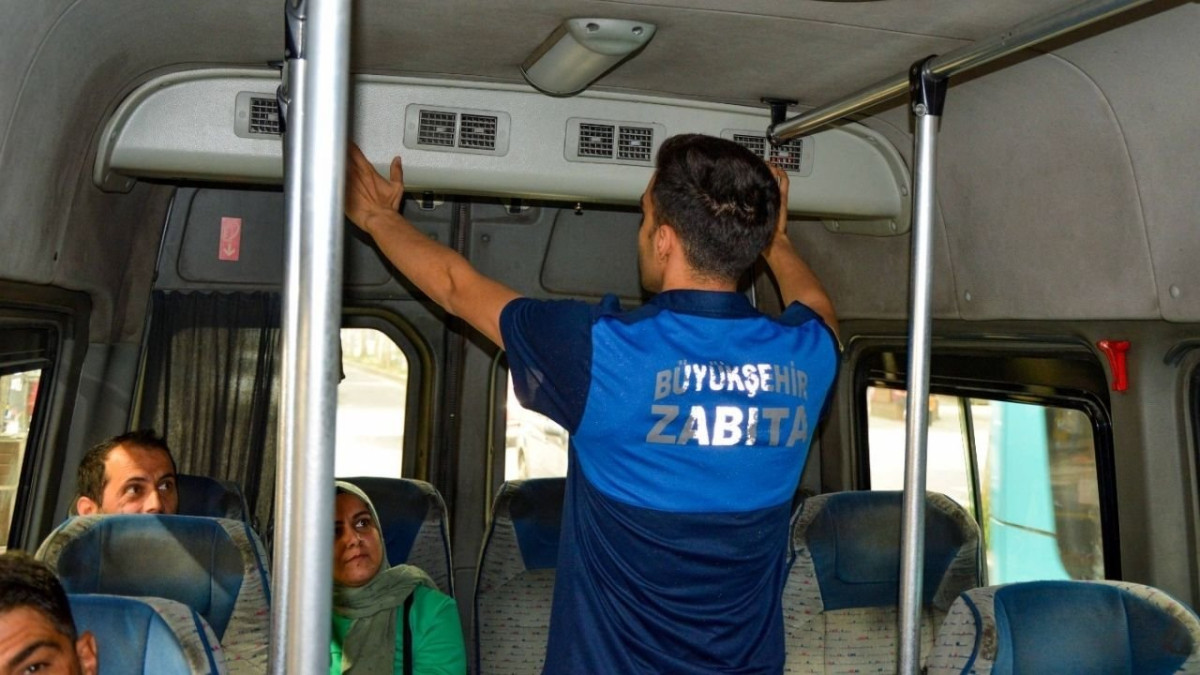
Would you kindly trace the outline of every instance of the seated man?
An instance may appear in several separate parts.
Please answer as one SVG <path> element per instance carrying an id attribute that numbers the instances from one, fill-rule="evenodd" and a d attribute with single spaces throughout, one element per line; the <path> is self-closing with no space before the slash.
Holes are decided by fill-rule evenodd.
<path id="1" fill-rule="evenodd" d="M 77 636 L 67 597 L 62 587 L 48 567 L 21 552 L 10 552 L 0 556 L 0 675 L 31 672 L 60 673 L 95 675 L 98 665 L 96 642 L 90 631 Z"/>
<path id="2" fill-rule="evenodd" d="M 76 512 L 81 515 L 126 513 L 175 514 L 178 507 L 175 463 L 165 440 L 150 429 L 126 433 L 106 440 L 96 445 L 85 455 L 78 468 Z"/>

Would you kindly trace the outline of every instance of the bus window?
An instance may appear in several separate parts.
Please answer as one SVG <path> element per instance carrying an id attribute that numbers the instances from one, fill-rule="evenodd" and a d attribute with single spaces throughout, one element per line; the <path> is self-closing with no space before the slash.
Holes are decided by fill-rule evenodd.
<path id="1" fill-rule="evenodd" d="M 965 443 L 959 417 L 958 398 L 949 396 L 930 395 L 927 489 L 945 494 L 966 508 L 975 518 L 974 497 L 964 456 Z M 879 387 L 868 387 L 868 399 L 869 463 L 872 489 L 881 490 L 902 490 L 904 480 L 906 391 Z"/>
<path id="2" fill-rule="evenodd" d="M 517 400 L 510 375 L 508 379 L 506 408 L 507 412 L 505 438 L 506 443 L 505 458 L 505 481 L 529 478 L 565 476 L 567 471 L 567 452 L 568 432 L 547 417 L 523 407 Z"/>
<path id="3" fill-rule="evenodd" d="M 1101 579 L 1105 577 L 1099 487 L 1092 423 L 1086 412 L 1065 407 L 941 395 L 931 396 L 927 489 L 944 493 L 964 505 L 982 526 L 989 583 L 996 584 L 1045 579 Z M 871 486 L 875 489 L 902 489 L 905 445 L 903 415 L 875 403 L 888 397 L 868 387 L 868 437 Z"/>
<path id="4" fill-rule="evenodd" d="M 335 475 L 349 477 L 367 476 L 398 477 L 402 476 L 405 415 L 408 387 L 409 363 L 403 351 L 383 332 L 369 328 L 343 328 L 340 332 L 344 378 L 338 386 L 337 441 L 335 460 Z"/>
<path id="5" fill-rule="evenodd" d="M 42 369 L 34 369 L 0 376 L 0 553 L 6 551 L 27 441 Z"/>

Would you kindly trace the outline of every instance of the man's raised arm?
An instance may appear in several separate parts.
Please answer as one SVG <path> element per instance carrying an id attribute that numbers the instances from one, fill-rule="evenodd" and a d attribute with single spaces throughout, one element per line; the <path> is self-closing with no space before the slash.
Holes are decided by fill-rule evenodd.
<path id="1" fill-rule="evenodd" d="M 770 170 L 779 182 L 781 199 L 775 234 L 771 242 L 762 253 L 776 279 L 785 307 L 795 300 L 814 310 L 837 335 L 838 326 L 834 305 L 819 280 L 795 249 L 787 235 L 787 212 L 789 181 L 786 172 L 772 165 Z"/>
<path id="2" fill-rule="evenodd" d="M 347 217 L 373 238 L 377 246 L 398 270 L 436 303 L 450 313 L 461 318 L 500 347 L 504 347 L 499 325 L 500 313 L 504 306 L 520 294 L 506 286 L 481 274 L 459 253 L 429 238 L 415 228 L 398 210 L 404 190 L 401 160 L 398 156 L 392 159 L 389 179 L 380 175 L 355 143 L 350 142 L 347 166 L 345 208 Z"/>

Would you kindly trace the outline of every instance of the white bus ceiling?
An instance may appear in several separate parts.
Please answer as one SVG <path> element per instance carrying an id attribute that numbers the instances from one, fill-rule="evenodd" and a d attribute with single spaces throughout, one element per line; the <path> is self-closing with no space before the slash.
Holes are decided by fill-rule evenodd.
<path id="1" fill-rule="evenodd" d="M 351 135 L 381 169 L 396 152 L 404 154 L 406 182 L 439 195 L 558 200 L 511 228 L 501 203 L 475 199 L 478 231 L 496 239 L 474 262 L 537 297 L 597 295 L 615 277 L 635 279 L 631 260 L 607 265 L 597 239 L 632 241 L 635 206 L 651 170 L 646 166 L 571 163 L 563 153 L 570 118 L 659 125 L 665 134 L 736 129 L 764 133 L 771 120 L 762 96 L 797 100 L 796 113 L 854 92 L 923 58 L 990 37 L 1024 20 L 1076 4 L 1076 0 L 896 0 L 828 2 L 813 0 L 441 0 L 353 2 Z M 1200 189 L 1200 2 L 1158 1 L 950 82 L 939 142 L 933 259 L 935 339 L 1040 338 L 1087 352 L 1098 338 L 1131 339 L 1131 394 L 1111 396 L 1112 436 L 1123 575 L 1198 601 L 1196 471 L 1183 392 L 1200 356 L 1184 356 L 1187 368 L 1163 361 L 1167 351 L 1195 337 L 1200 320 Z M 234 132 L 234 98 L 243 90 L 273 97 L 284 52 L 284 0 L 0 0 L 0 289 L 25 288 L 0 304 L 35 304 L 40 291 L 78 291 L 71 304 L 86 321 L 87 356 L 65 355 L 65 389 L 56 392 L 46 457 L 72 470 L 86 446 L 132 420 L 138 365 L 157 264 L 161 289 L 187 286 L 174 258 L 186 245 L 187 209 L 204 207 L 217 188 L 257 207 L 279 196 L 279 140 L 243 139 Z M 793 237 L 831 294 L 847 337 L 902 336 L 909 300 L 909 183 L 913 137 L 907 102 L 899 99 L 814 136 L 810 172 L 792 176 Z M 645 49 L 574 98 L 547 98 L 521 80 L 520 64 L 564 19 L 585 15 L 654 22 L 658 31 Z M 509 151 L 498 157 L 405 148 L 404 118 L 411 103 L 504 113 L 511 128 Z M 853 377 L 843 377 L 816 456 L 822 488 L 854 488 Z M 390 311 L 413 296 L 361 242 L 348 249 L 347 290 Z M 486 507 L 480 457 L 458 448 L 440 462 L 463 467 L 459 482 L 449 486 L 449 507 Z M 72 475 L 39 476 L 26 519 L 43 526 L 62 516 Z M 495 357 L 467 339 L 464 399 L 478 403 Z M 453 420 L 468 441 L 480 441 L 493 413 L 481 403 Z M 451 217 L 410 208 L 413 221 L 449 241 Z M 403 319 L 428 337 L 445 317 L 424 308 Z M 457 548 L 480 524 L 457 519 L 455 560 L 470 567 L 474 551 Z M 282 250 L 282 214 L 262 240 Z M 556 230 L 554 223 L 578 201 L 584 216 Z M 449 350 L 437 335 L 431 362 Z M 636 301 L 636 288 L 615 289 Z"/>
<path id="2" fill-rule="evenodd" d="M 1015 67 L 953 85 L 942 127 L 934 316 L 971 319 L 1102 318 L 1193 320 L 1200 318 L 1200 284 L 1189 251 L 1200 207 L 1194 180 L 1198 172 L 1200 59 L 1191 38 L 1200 31 L 1200 7 L 1195 3 L 1159 2 L 1134 11 L 1091 38 L 1068 40 L 1047 55 L 1023 57 Z M 92 340 L 122 342 L 137 339 L 170 187 L 142 184 L 129 195 L 106 195 L 90 183 L 96 148 L 107 117 L 136 86 L 167 72 L 215 66 L 261 67 L 282 57 L 282 3 L 277 0 L 175 4 L 128 1 L 5 2 L 0 64 L 0 164 L 0 221 L 5 229 L 0 269 L 6 278 L 88 291 L 93 297 Z M 354 72 L 521 84 L 518 65 L 563 17 L 594 14 L 654 21 L 660 30 L 645 51 L 601 79 L 592 89 L 754 106 L 766 94 L 813 105 L 871 83 L 922 56 L 959 47 L 1038 13 L 1072 3 L 933 2 L 920 14 L 901 2 L 845 3 L 762 1 L 731 12 L 715 2 L 619 3 L 602 2 L 355 3 Z M 844 317 L 903 317 L 906 305 L 907 238 L 843 236 L 812 226 L 802 236 Z M 899 104 L 862 120 L 908 156 L 911 140 L 905 107 Z M 536 138 L 560 137 L 565 120 L 534 116 Z M 488 110 L 499 95 L 481 87 L 472 107 Z M 403 147 L 377 147 L 372 158 L 379 163 Z M 409 180 L 420 180 L 423 164 L 413 161 Z"/>

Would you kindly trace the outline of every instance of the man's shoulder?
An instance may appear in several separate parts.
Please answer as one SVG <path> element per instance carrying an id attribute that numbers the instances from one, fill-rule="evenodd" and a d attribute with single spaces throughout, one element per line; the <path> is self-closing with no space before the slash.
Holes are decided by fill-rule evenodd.
<path id="1" fill-rule="evenodd" d="M 799 302 L 792 302 L 776 320 L 783 325 L 798 327 L 807 326 L 819 326 L 829 338 L 836 352 L 841 353 L 842 346 L 838 337 L 821 316 L 813 309 Z"/>
<path id="2" fill-rule="evenodd" d="M 605 295 L 599 302 L 591 302 L 575 299 L 541 299 L 526 297 L 518 297 L 506 304 L 501 313 L 501 323 L 531 322 L 546 320 L 564 321 L 581 320 L 592 322 L 603 316 L 608 316 L 624 313 L 619 300 L 614 294 Z"/>
<path id="3" fill-rule="evenodd" d="M 783 324 L 797 326 L 813 321 L 824 324 L 823 320 L 817 312 L 809 307 L 797 301 L 794 301 L 788 305 L 776 320 Z"/>

